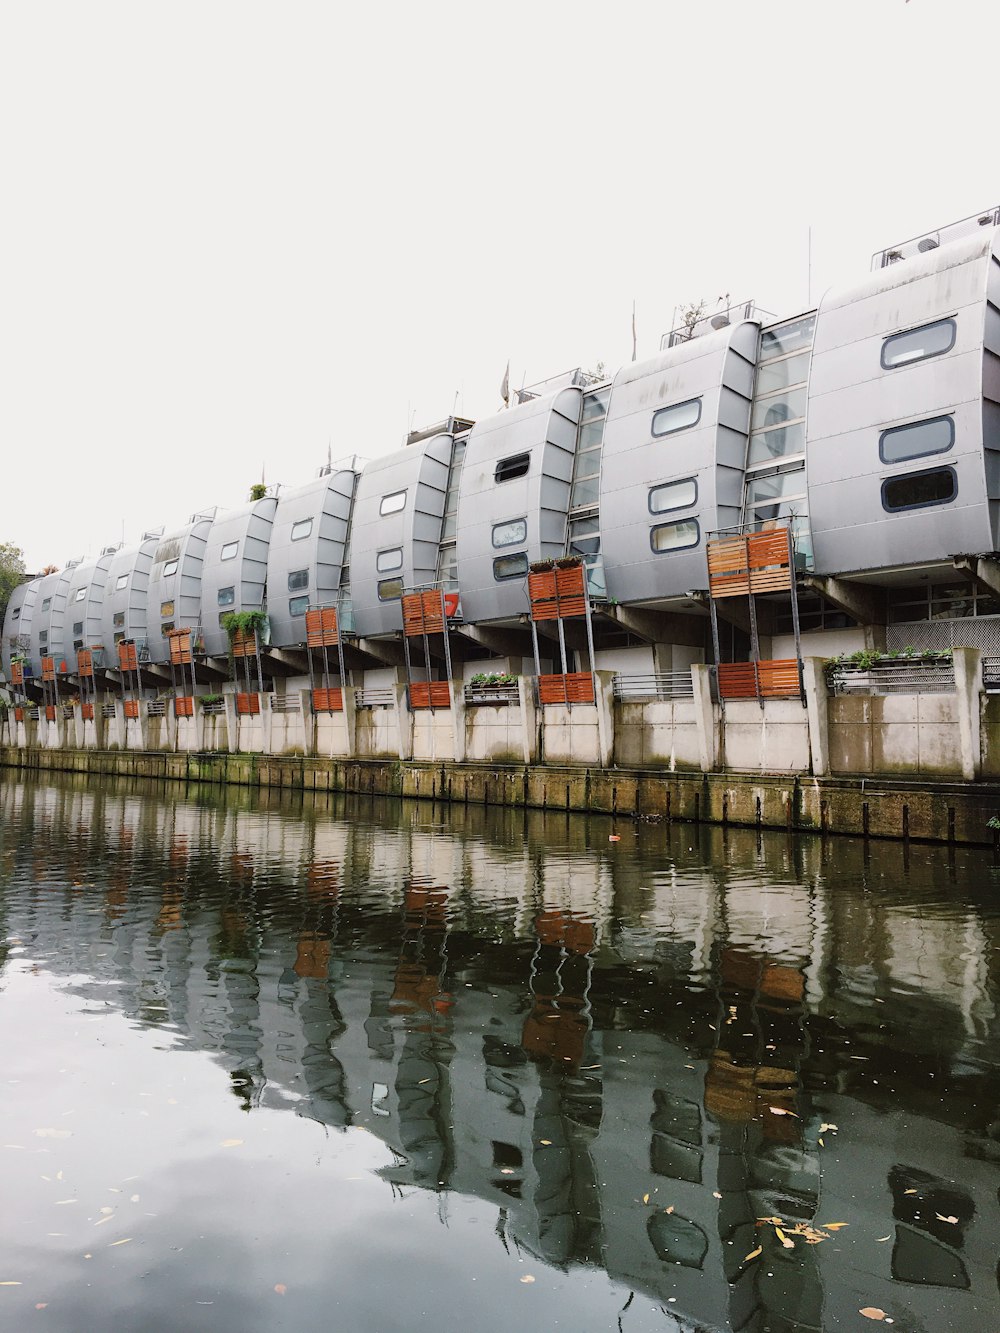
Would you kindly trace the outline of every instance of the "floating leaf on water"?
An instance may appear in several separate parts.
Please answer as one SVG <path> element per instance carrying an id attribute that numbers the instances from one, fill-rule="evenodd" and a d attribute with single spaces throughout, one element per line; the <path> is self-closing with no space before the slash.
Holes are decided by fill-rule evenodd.
<path id="1" fill-rule="evenodd" d="M 858 1311 L 861 1315 L 869 1319 L 877 1321 L 883 1321 L 888 1317 L 885 1311 L 877 1307 L 863 1307 Z"/>
<path id="2" fill-rule="evenodd" d="M 0 1286 L 19 1286 L 23 1284 L 19 1281 L 9 1280 L 0 1281 Z"/>
<path id="3" fill-rule="evenodd" d="M 824 1134 L 827 1132 L 837 1132 L 838 1128 L 836 1124 L 824 1122 L 820 1125 L 819 1133 Z"/>
<path id="4" fill-rule="evenodd" d="M 794 1242 L 786 1236 L 780 1227 L 775 1227 L 775 1232 L 778 1239 L 784 1248 L 789 1249 L 794 1249 Z"/>
<path id="5" fill-rule="evenodd" d="M 908 1189 L 904 1191 L 904 1195 L 914 1195 L 919 1192 L 915 1189 Z"/>
<path id="6" fill-rule="evenodd" d="M 283 1295 L 286 1293 L 287 1289 L 286 1285 L 282 1283 L 278 1283 L 274 1285 L 274 1290 L 278 1295 Z"/>
<path id="7" fill-rule="evenodd" d="M 825 1230 L 834 1231 L 850 1225 L 844 1222 L 836 1222 L 834 1223 L 826 1223 L 820 1224 Z"/>
<path id="8" fill-rule="evenodd" d="M 646 1204 L 649 1202 L 650 1197 L 651 1196 L 647 1193 L 643 1195 L 643 1203 Z"/>
<path id="9" fill-rule="evenodd" d="M 37 1128 L 35 1131 L 36 1136 L 44 1138 L 61 1139 L 71 1137 L 72 1131 L 48 1127 L 43 1128 Z"/>
<path id="10" fill-rule="evenodd" d="M 140 1201 L 140 1194 L 133 1194 L 130 1198 L 130 1202 L 136 1203 Z"/>
<path id="11" fill-rule="evenodd" d="M 129 1243 L 131 1243 L 132 1238 L 124 1238 L 110 1244 L 109 1248 L 113 1248 L 119 1246 Z"/>
<path id="12" fill-rule="evenodd" d="M 717 1199 L 721 1199 L 723 1197 L 721 1193 L 717 1191 L 713 1191 L 713 1197 Z"/>
<path id="13" fill-rule="evenodd" d="M 78 1200 L 75 1198 L 57 1200 L 55 1206 L 57 1206 L 76 1203 Z"/>
<path id="14" fill-rule="evenodd" d="M 760 1246 L 751 1251 L 745 1258 L 744 1262 L 748 1262 L 753 1260 L 762 1254 L 762 1247 Z"/>
<path id="15" fill-rule="evenodd" d="M 876 1243 L 881 1243 L 889 1241 L 891 1239 L 891 1235 L 887 1235 L 882 1237 L 876 1238 Z"/>
<path id="16" fill-rule="evenodd" d="M 42 1302 L 40 1303 L 36 1303 L 34 1308 L 37 1310 L 41 1310 L 47 1308 L 47 1302 Z"/>
<path id="17" fill-rule="evenodd" d="M 100 1210 L 101 1213 L 105 1215 L 109 1215 L 113 1213 L 113 1209 L 109 1206 L 103 1206 Z"/>
<path id="18" fill-rule="evenodd" d="M 244 1144 L 244 1140 L 237 1138 L 233 1138 L 222 1141 L 221 1146 L 224 1148 L 228 1148 L 237 1146 L 241 1146 Z"/>
<path id="19" fill-rule="evenodd" d="M 535 1282 L 535 1277 L 529 1274 L 525 1274 L 519 1279 L 522 1284 L 530 1284 Z"/>
<path id="20" fill-rule="evenodd" d="M 540 1140 L 541 1145 L 550 1146 L 552 1141 L 547 1139 Z"/>
<path id="21" fill-rule="evenodd" d="M 780 1116 L 791 1116 L 799 1119 L 796 1112 L 782 1107 L 770 1106 L 768 1109 L 772 1114 Z"/>
<path id="22" fill-rule="evenodd" d="M 951 1224 L 957 1224 L 959 1220 L 957 1217 L 952 1215 L 946 1216 L 939 1213 L 934 1214 L 938 1220 Z"/>

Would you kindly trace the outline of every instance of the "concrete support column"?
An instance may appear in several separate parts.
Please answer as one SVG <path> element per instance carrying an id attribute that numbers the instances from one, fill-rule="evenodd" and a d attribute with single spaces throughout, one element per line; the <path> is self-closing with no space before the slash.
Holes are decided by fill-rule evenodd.
<path id="1" fill-rule="evenodd" d="M 315 756 L 317 752 L 317 719 L 312 707 L 312 690 L 300 690 L 299 694 L 302 734 L 302 748 L 304 756 Z"/>
<path id="2" fill-rule="evenodd" d="M 601 767 L 610 768 L 613 762 L 614 746 L 614 710 L 613 683 L 615 671 L 595 671 L 595 699 L 597 706 L 599 761 Z"/>
<path id="3" fill-rule="evenodd" d="M 716 720 L 716 707 L 712 699 L 712 672 L 708 665 L 695 663 L 691 667 L 693 689 L 695 718 L 699 749 L 700 767 L 703 772 L 712 772 L 718 768 L 719 730 Z"/>
<path id="4" fill-rule="evenodd" d="M 817 777 L 830 775 L 829 713 L 827 684 L 822 658 L 805 658 L 802 662 L 803 681 L 806 703 L 812 774 Z"/>
<path id="5" fill-rule="evenodd" d="M 413 715 L 408 708 L 407 683 L 402 677 L 404 673 L 397 667 L 394 687 L 395 699 L 395 711 L 398 739 L 398 757 L 402 760 L 411 760 L 413 753 Z"/>
<path id="6" fill-rule="evenodd" d="M 451 698 L 451 712 L 453 732 L 453 752 L 455 762 L 462 763 L 466 761 L 466 709 L 464 693 L 464 681 L 460 679 L 454 679 L 449 682 Z"/>
<path id="7" fill-rule="evenodd" d="M 226 693 L 223 698 L 225 713 L 225 727 L 227 742 L 227 749 L 230 754 L 238 751 L 239 721 L 236 711 L 236 698 L 235 693 Z"/>
<path id="8" fill-rule="evenodd" d="M 981 729 L 983 682 L 981 652 L 977 649 L 966 647 L 955 647 L 953 653 L 962 771 L 963 778 L 968 781 L 976 781 L 981 775 L 982 744 Z"/>
<path id="9" fill-rule="evenodd" d="M 538 735 L 539 720 L 536 699 L 534 678 L 519 674 L 518 681 L 519 704 L 522 722 L 522 735 L 523 757 L 525 765 L 537 763 L 539 754 Z"/>
<path id="10" fill-rule="evenodd" d="M 166 742 L 166 748 L 169 752 L 176 753 L 177 749 L 177 735 L 178 725 L 173 700 L 169 698 L 166 702 L 166 709 L 163 720 Z"/>
<path id="11" fill-rule="evenodd" d="M 108 731 L 107 720 L 104 716 L 104 696 L 99 695 L 94 698 L 94 706 L 93 729 L 95 748 L 99 750 L 107 749 L 107 735 Z"/>
<path id="12" fill-rule="evenodd" d="M 273 753 L 272 740 L 272 725 L 273 715 L 271 705 L 275 695 L 271 694 L 261 693 L 259 697 L 261 708 L 260 712 L 262 741 L 262 753 L 269 755 Z"/>
<path id="13" fill-rule="evenodd" d="M 346 737 L 346 753 L 348 757 L 355 757 L 357 753 L 357 698 L 354 686 L 345 683 L 342 690 L 343 706 L 343 715 Z"/>
<path id="14" fill-rule="evenodd" d="M 125 749 L 127 744 L 126 727 L 126 720 L 124 714 L 124 700 L 117 697 L 114 701 L 115 715 L 115 740 L 112 744 L 112 748 Z"/>

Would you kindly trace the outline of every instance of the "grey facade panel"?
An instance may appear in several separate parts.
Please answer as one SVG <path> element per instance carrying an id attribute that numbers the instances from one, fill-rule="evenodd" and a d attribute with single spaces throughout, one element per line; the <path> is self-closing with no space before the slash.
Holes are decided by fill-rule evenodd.
<path id="1" fill-rule="evenodd" d="M 306 640 L 304 611 L 299 613 L 300 600 L 293 603 L 293 598 L 307 596 L 309 606 L 322 607 L 336 605 L 340 591 L 342 571 L 348 559 L 347 548 L 353 502 L 358 473 L 349 469 L 340 469 L 323 475 L 301 487 L 282 491 L 279 495 L 270 536 L 267 573 L 267 603 L 270 641 L 273 646 L 300 644 Z"/>
<path id="2" fill-rule="evenodd" d="M 583 396 L 581 388 L 568 387 L 512 408 L 476 424 L 469 434 L 459 496 L 456 543 L 463 618 L 468 621 L 492 621 L 526 614 L 529 606 L 525 577 L 497 581 L 494 574 L 494 560 L 524 551 L 527 563 L 564 554 L 566 526 L 574 457 Z M 491 538 L 494 525 L 520 518 L 526 519 L 526 541 L 520 546 L 495 549 Z M 497 465 L 524 454 L 530 459 L 526 473 L 498 482 Z"/>
<path id="3" fill-rule="evenodd" d="M 111 559 L 108 570 L 102 610 L 102 639 L 105 665 L 117 666 L 116 641 L 121 638 L 133 639 L 141 643 L 147 640 L 148 590 L 149 575 L 159 538 L 147 537 L 137 546 L 119 550 Z"/>
<path id="4" fill-rule="evenodd" d="M 601 473 L 600 510 L 603 555 L 609 595 L 622 603 L 682 600 L 687 590 L 707 588 L 706 535 L 739 523 L 750 411 L 749 390 L 759 331 L 757 324 L 745 322 L 667 349 L 651 359 L 626 365 L 613 380 L 606 425 Z M 692 504 L 661 514 L 649 513 L 649 494 L 653 487 L 690 478 L 697 482 L 697 496 Z M 672 434 L 653 436 L 653 418 L 657 410 L 700 398 L 702 411 L 696 424 Z M 699 529 L 697 545 L 661 553 L 652 548 L 653 529 L 695 520 Z"/>
<path id="5" fill-rule="evenodd" d="M 995 472 L 986 468 L 985 455 L 991 444 L 984 429 L 984 398 L 992 397 L 992 354 L 987 349 L 987 295 L 995 270 L 995 232 L 978 235 L 881 270 L 863 283 L 825 296 L 818 309 L 808 390 L 806 436 L 809 509 L 817 573 L 834 574 L 946 560 L 952 555 L 993 549 L 997 546 Z M 946 415 L 955 419 L 955 443 L 945 452 L 903 461 L 881 462 L 879 441 L 884 430 Z M 950 502 L 889 512 L 882 502 L 885 483 L 941 468 L 953 468 L 958 492 Z M 943 320 L 954 321 L 954 345 L 944 352 L 885 369 L 883 357 L 887 338 Z"/>
<path id="6" fill-rule="evenodd" d="M 200 623 L 205 550 L 213 519 L 197 516 L 193 521 L 178 530 L 159 539 L 154 550 L 147 591 L 147 640 L 151 662 L 169 662 L 169 647 L 163 632 L 164 625 L 179 628 L 195 627 Z"/>
<path id="7" fill-rule="evenodd" d="M 36 599 L 29 633 L 30 643 L 28 656 L 36 675 L 40 675 L 40 658 L 46 655 L 53 657 L 58 671 L 64 661 L 69 665 L 66 655 L 65 625 L 67 592 L 77 564 L 71 562 L 61 571 L 44 576 L 37 582 Z"/>
<path id="8" fill-rule="evenodd" d="M 435 582 L 437 575 L 437 561 L 453 439 L 452 435 L 444 433 L 414 443 L 368 464 L 359 480 L 352 527 L 350 560 L 352 604 L 356 631 L 361 636 L 373 636 L 402 630 L 401 608 L 398 599 L 380 600 L 377 587 L 388 579 L 399 579 L 404 590 Z M 377 569 L 378 552 L 400 549 L 403 557 L 399 568 L 390 572 Z M 386 514 L 380 513 L 383 498 L 404 492 L 406 496 L 401 509 Z"/>
<path id="9" fill-rule="evenodd" d="M 83 562 L 74 569 L 68 588 L 65 621 L 65 650 L 70 670 L 75 670 L 77 648 L 104 648 L 103 611 L 109 569 L 116 551 L 108 550 L 96 560 Z"/>
<path id="10" fill-rule="evenodd" d="M 0 660 L 9 681 L 12 656 L 17 655 L 30 656 L 32 642 L 31 629 L 36 600 L 37 590 L 42 580 L 35 579 L 19 585 L 12 591 L 6 611 L 3 630 L 2 654 Z M 34 672 L 38 671 L 38 661 L 32 661 L 31 665 Z"/>
<path id="11" fill-rule="evenodd" d="M 277 502 L 275 497 L 268 496 L 239 509 L 216 516 L 207 537 L 201 586 L 201 631 L 205 652 L 210 655 L 222 655 L 228 651 L 228 635 L 220 623 L 220 616 L 228 612 L 257 611 L 264 607 L 267 579 L 269 544 Z M 228 591 L 220 601 L 223 589 Z"/>

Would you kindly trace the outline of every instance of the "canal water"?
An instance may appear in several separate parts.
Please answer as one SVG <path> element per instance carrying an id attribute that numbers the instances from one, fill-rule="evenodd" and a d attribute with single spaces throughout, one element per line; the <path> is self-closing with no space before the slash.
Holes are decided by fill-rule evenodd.
<path id="1" fill-rule="evenodd" d="M 0 1328 L 22 1330 L 344 1330 L 591 1330 L 777 1333 L 890 1327 L 900 1333 L 1000 1331 L 1000 876 L 985 852 L 515 811 L 127 784 L 23 780 L 0 774 Z"/>

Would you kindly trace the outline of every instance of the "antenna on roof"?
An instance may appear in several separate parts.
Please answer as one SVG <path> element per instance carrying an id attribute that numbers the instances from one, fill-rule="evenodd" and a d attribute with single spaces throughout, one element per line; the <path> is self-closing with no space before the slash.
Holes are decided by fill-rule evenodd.
<path id="1" fill-rule="evenodd" d="M 636 320 L 636 302 L 634 297 L 632 312 L 632 339 L 633 343 L 632 356 L 632 361 L 635 362 L 637 358 L 637 343 Z"/>

